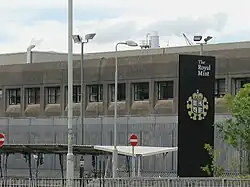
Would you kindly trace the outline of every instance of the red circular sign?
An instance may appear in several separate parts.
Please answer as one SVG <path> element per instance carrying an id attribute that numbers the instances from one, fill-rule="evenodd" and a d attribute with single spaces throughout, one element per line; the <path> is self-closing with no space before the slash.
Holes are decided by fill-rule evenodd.
<path id="1" fill-rule="evenodd" d="M 138 142 L 138 137 L 134 134 L 133 133 L 130 137 L 130 142 L 131 146 L 136 146 Z"/>
<path id="2" fill-rule="evenodd" d="M 0 133 L 0 146 L 1 148 L 4 144 L 5 142 L 5 135 L 2 133 Z"/>

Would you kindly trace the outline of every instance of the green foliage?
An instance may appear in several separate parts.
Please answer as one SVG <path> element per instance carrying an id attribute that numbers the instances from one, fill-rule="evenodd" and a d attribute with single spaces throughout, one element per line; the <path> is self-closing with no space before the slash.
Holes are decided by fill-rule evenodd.
<path id="1" fill-rule="evenodd" d="M 202 171 L 206 172 L 209 176 L 212 176 L 212 173 L 214 177 L 218 177 L 222 175 L 224 172 L 224 168 L 218 165 L 217 162 L 218 159 L 220 155 L 220 151 L 216 150 L 214 150 L 214 148 L 209 144 L 205 144 L 204 147 L 205 150 L 207 151 L 211 158 L 212 162 L 212 164 L 210 165 L 203 166 L 201 167 Z"/>
<path id="2" fill-rule="evenodd" d="M 231 113 L 232 117 L 225 120 L 224 122 L 220 123 L 216 123 L 216 126 L 222 138 L 229 144 L 236 148 L 241 149 L 246 151 L 249 156 L 248 161 L 249 165 L 248 166 L 248 172 L 250 175 L 250 94 L 250 84 L 245 84 L 235 96 L 234 96 L 230 94 L 226 94 L 224 97 L 225 100 L 228 108 Z"/>
<path id="3" fill-rule="evenodd" d="M 244 176 L 239 176 L 240 179 L 250 179 L 250 175 L 242 175 Z"/>

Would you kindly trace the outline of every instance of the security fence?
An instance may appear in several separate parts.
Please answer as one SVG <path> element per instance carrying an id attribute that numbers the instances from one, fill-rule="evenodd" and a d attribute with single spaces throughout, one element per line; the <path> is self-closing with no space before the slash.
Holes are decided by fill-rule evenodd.
<path id="1" fill-rule="evenodd" d="M 122 178 L 118 179 L 75 179 L 70 182 L 71 186 L 76 187 L 250 187 L 250 179 L 225 178 L 138 178 L 134 179 L 126 178 Z M 35 180 L 27 179 L 0 179 L 0 186 L 3 187 L 66 187 L 67 181 L 64 179 L 39 179 Z"/>
<path id="2" fill-rule="evenodd" d="M 63 144 L 67 143 L 67 117 L 54 118 L 0 118 L 0 132 L 6 133 L 6 143 L 13 144 L 34 144 L 38 143 L 47 144 Z M 128 145 L 130 133 L 134 133 L 138 135 L 138 145 L 149 146 L 159 146 L 170 147 L 177 146 L 178 134 L 177 116 L 159 116 L 137 117 L 126 116 L 128 117 L 118 117 L 117 130 L 117 140 L 119 145 Z M 80 118 L 74 118 L 73 122 L 74 144 L 103 145 L 113 145 L 113 117 L 100 117 L 98 118 L 85 118 L 82 126 Z M 141 173 L 143 177 L 169 176 L 174 177 L 177 170 L 177 151 L 166 155 L 159 155 L 142 158 L 141 167 Z M 215 148 L 221 152 L 218 163 L 223 166 L 227 172 L 235 174 L 242 173 L 246 158 L 245 153 L 240 150 L 236 150 L 229 146 L 218 137 L 216 135 L 215 144 Z M 39 177 L 60 177 L 60 164 L 57 155 L 45 155 L 44 160 L 44 164 L 39 167 Z M 28 166 L 22 155 L 18 154 L 8 156 L 8 176 L 28 176 Z M 124 156 L 119 156 L 119 177 L 127 176 L 130 169 L 128 165 L 129 161 Z M 93 170 L 91 157 L 85 157 L 86 160 L 85 171 L 89 171 Z M 32 172 L 35 173 L 36 167 L 35 158 L 32 161 Z M 79 170 L 79 158 L 76 158 L 75 171 Z M 220 121 L 226 116 L 222 115 L 216 115 L 216 121 Z M 111 167 L 108 170 L 110 174 Z"/>

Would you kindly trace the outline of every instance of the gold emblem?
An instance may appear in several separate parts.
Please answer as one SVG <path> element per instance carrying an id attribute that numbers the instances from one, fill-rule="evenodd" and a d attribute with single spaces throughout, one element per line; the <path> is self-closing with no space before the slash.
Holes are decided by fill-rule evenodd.
<path id="1" fill-rule="evenodd" d="M 208 109 L 209 108 L 207 98 L 201 93 L 200 93 L 198 89 L 197 92 L 192 94 L 193 95 L 189 97 L 187 101 L 187 105 L 186 106 L 188 111 L 188 115 L 189 115 L 191 119 L 196 120 L 202 120 L 206 117 Z"/>

